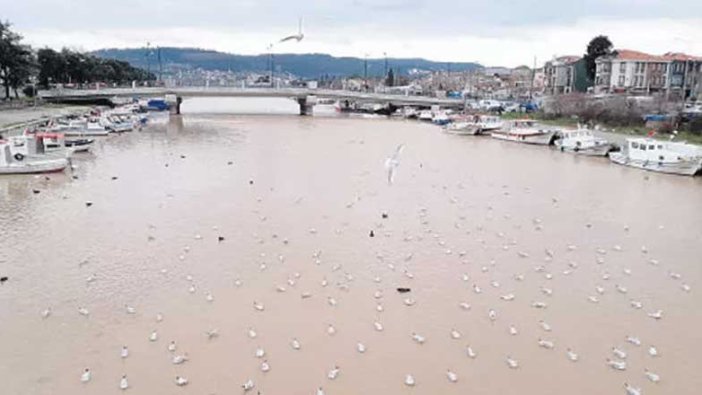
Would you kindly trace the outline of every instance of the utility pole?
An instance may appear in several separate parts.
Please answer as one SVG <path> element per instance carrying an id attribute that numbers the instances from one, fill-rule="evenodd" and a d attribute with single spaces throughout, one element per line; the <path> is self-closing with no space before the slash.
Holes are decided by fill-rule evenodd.
<path id="1" fill-rule="evenodd" d="M 384 76 L 387 77 L 388 75 L 388 62 L 387 53 L 385 52 L 383 53 L 384 57 Z"/>
<path id="2" fill-rule="evenodd" d="M 158 81 L 161 82 L 162 80 L 162 66 L 161 49 L 159 46 L 157 49 L 157 56 L 159 68 L 159 72 Z"/>
<path id="3" fill-rule="evenodd" d="M 529 92 L 529 99 L 532 100 L 533 98 L 533 93 L 534 83 L 536 71 L 537 58 L 538 57 L 534 56 L 534 61 L 533 65 L 532 74 Z"/>
<path id="4" fill-rule="evenodd" d="M 368 54 L 365 54 L 364 57 L 364 91 L 367 90 L 368 86 L 368 67 L 367 60 Z"/>

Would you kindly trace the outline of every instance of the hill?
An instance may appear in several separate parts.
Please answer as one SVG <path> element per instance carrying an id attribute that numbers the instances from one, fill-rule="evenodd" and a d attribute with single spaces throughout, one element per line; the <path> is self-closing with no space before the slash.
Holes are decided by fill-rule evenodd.
<path id="1" fill-rule="evenodd" d="M 164 72 L 172 72 L 185 69 L 197 69 L 242 72 L 264 72 L 270 69 L 270 58 L 268 54 L 256 55 L 239 55 L 194 48 L 162 47 L 159 51 Z M 339 76 L 364 75 L 364 59 L 351 57 L 335 57 L 325 54 L 274 54 L 274 63 L 277 71 L 288 72 L 301 78 L 318 78 L 323 75 Z M 158 54 L 153 48 L 147 59 L 147 48 L 135 48 L 131 49 L 105 49 L 92 52 L 99 57 L 126 61 L 134 66 L 154 70 L 158 68 Z M 389 67 L 405 75 L 414 71 L 431 71 L 446 70 L 450 64 L 446 62 L 436 62 L 418 58 L 388 58 Z M 368 59 L 368 76 L 384 75 L 384 59 Z M 483 67 L 476 63 L 452 63 L 449 68 L 453 71 L 469 71 Z"/>

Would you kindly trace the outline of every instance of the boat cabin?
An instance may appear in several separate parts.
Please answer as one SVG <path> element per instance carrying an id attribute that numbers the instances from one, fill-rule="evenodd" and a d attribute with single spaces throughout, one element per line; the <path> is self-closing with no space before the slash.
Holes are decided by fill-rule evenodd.
<path id="1" fill-rule="evenodd" d="M 699 150 L 695 147 L 685 143 L 679 142 L 666 142 L 652 139 L 642 138 L 636 139 L 627 139 L 627 146 L 630 158 L 636 160 L 664 163 L 673 163 L 692 158 L 700 155 Z"/>
<path id="2" fill-rule="evenodd" d="M 593 133 L 591 131 L 587 130 L 564 130 L 566 131 L 562 131 L 562 135 L 563 139 L 590 139 L 594 137 Z"/>

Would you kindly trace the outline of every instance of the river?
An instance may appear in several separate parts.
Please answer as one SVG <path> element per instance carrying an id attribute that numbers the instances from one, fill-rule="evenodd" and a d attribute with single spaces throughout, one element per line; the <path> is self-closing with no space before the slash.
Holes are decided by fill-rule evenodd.
<path id="1" fill-rule="evenodd" d="M 446 135 L 433 126 L 410 121 L 340 116 L 318 107 L 316 117 L 296 117 L 297 104 L 284 100 L 193 99 L 184 103 L 182 117 L 159 116 L 144 130 L 98 140 L 91 154 L 76 155 L 73 172 L 43 176 L 0 177 L 0 275 L 9 277 L 0 287 L 0 380 L 5 394 L 117 394 L 121 375 L 128 376 L 131 394 L 230 394 L 243 392 L 241 385 L 251 378 L 260 394 L 312 394 L 320 386 L 326 394 L 625 394 L 625 381 L 649 394 L 698 394 L 702 384 L 698 361 L 702 346 L 700 292 L 702 284 L 702 179 L 649 173 L 592 158 L 484 138 Z M 383 162 L 404 143 L 393 185 L 389 185 Z M 615 346 L 627 352 L 626 371 L 616 371 L 605 364 Z M 172 355 L 187 353 L 189 361 L 175 366 Z M 81 374 L 87 366 L 93 372 L 91 382 L 81 383 Z M 646 379 L 645 368 L 661 376 L 657 384 Z M 180 389 L 174 382 L 177 374 L 190 382 Z M 335 381 L 326 376 L 335 365 L 340 369 Z M 553 350 L 538 346 L 539 339 L 553 342 Z M 509 369 L 506 357 L 518 360 L 519 368 Z M 640 347 L 627 342 L 627 335 L 640 338 Z M 578 354 L 578 362 L 568 360 L 567 348 Z M 427 338 L 423 345 L 413 340 L 412 332 Z M 407 373 L 416 379 L 413 388 L 404 383 Z M 456 383 L 447 380 L 447 369 L 458 375 Z M 216 328 L 220 336 L 209 339 L 205 332 Z M 130 356 L 121 359 L 120 348 L 127 345 Z M 178 344 L 175 353 L 166 350 L 170 340 Z M 659 352 L 654 358 L 647 351 L 652 344 Z M 258 347 L 265 349 L 264 358 L 254 356 Z M 396 287 L 410 287 L 410 293 L 397 293 Z M 477 353 L 474 359 L 467 356 L 467 345 Z M 290 346 L 293 338 L 301 344 L 299 351 Z M 648 315 L 662 309 L 661 320 Z M 357 351 L 358 341 L 366 346 L 364 354 Z M 265 358 L 271 371 L 259 368 Z M 155 329 L 159 339 L 148 340 Z"/>

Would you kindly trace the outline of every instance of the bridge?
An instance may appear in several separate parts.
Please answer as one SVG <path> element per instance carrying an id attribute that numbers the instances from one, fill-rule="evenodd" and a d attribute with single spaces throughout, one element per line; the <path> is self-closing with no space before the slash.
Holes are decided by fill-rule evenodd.
<path id="1" fill-rule="evenodd" d="M 463 108 L 464 102 L 460 99 L 438 98 L 423 96 L 398 95 L 371 93 L 343 90 L 316 89 L 306 88 L 246 88 L 224 87 L 178 87 L 174 88 L 152 87 L 138 87 L 134 88 L 112 88 L 85 90 L 59 89 L 40 91 L 39 96 L 43 99 L 50 102 L 58 102 L 96 100 L 107 100 L 117 97 L 163 97 L 167 96 L 176 97 L 175 106 L 176 113 L 180 113 L 180 103 L 184 98 L 195 97 L 275 97 L 290 98 L 297 101 L 300 107 L 300 115 L 308 115 L 318 98 L 332 99 L 347 103 L 351 102 L 364 103 L 377 103 L 389 106 L 422 106 L 427 107 L 435 105 L 453 108 Z"/>

